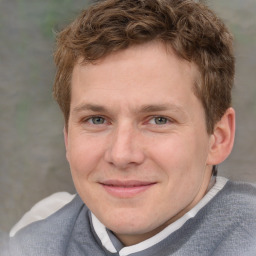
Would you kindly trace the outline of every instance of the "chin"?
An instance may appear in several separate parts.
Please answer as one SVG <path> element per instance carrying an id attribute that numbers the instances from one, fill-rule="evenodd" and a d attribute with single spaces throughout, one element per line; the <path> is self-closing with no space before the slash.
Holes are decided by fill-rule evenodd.
<path id="1" fill-rule="evenodd" d="M 144 216 L 136 216 L 132 215 L 134 216 L 123 216 L 123 218 L 116 218 L 106 221 L 105 227 L 106 225 L 109 229 L 115 233 L 120 234 L 135 235 L 144 234 L 150 232 L 154 229 L 151 222 Z"/>

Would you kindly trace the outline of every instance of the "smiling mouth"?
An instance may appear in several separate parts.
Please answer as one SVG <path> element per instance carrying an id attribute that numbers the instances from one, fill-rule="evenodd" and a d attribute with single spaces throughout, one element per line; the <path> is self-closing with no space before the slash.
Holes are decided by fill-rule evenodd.
<path id="1" fill-rule="evenodd" d="M 100 184 L 102 185 L 106 192 L 112 196 L 120 198 L 131 198 L 137 196 L 142 193 L 146 191 L 156 184 L 155 182 L 134 181 L 123 181 L 113 180 L 109 180 L 101 183 Z"/>

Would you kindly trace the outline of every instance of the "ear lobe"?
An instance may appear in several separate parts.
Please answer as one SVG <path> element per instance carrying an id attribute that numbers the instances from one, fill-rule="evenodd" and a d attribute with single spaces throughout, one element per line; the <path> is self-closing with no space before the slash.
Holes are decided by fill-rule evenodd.
<path id="1" fill-rule="evenodd" d="M 228 157 L 232 150 L 234 142 L 235 132 L 235 112 L 233 108 L 229 108 L 225 113 L 221 119 L 215 126 L 213 133 L 211 136 L 209 155 L 208 154 L 207 164 L 212 165 L 216 165 L 222 162 Z"/>
<path id="2" fill-rule="evenodd" d="M 68 134 L 67 129 L 65 126 L 63 129 L 64 139 L 66 151 L 66 158 L 69 162 L 68 144 Z"/>

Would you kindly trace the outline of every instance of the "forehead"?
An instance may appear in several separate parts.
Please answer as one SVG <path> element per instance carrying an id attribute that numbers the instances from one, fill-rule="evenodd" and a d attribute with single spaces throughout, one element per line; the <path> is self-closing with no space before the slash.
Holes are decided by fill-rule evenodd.
<path id="1" fill-rule="evenodd" d="M 75 66 L 72 75 L 72 83 L 71 104 L 77 103 L 79 97 L 83 95 L 88 95 L 87 101 L 89 99 L 96 101 L 100 94 L 105 94 L 106 98 L 109 97 L 114 98 L 115 95 L 121 94 L 126 98 L 130 97 L 133 100 L 144 98 L 153 101 L 159 97 L 165 98 L 167 91 L 169 97 L 177 98 L 177 91 L 179 95 L 183 93 L 193 94 L 194 85 L 198 77 L 199 73 L 195 64 L 184 60 L 180 58 L 176 55 L 171 47 L 158 42 L 151 42 L 144 44 L 130 47 L 128 49 L 113 53 L 101 59 L 94 63 L 83 63 L 81 58 Z"/>

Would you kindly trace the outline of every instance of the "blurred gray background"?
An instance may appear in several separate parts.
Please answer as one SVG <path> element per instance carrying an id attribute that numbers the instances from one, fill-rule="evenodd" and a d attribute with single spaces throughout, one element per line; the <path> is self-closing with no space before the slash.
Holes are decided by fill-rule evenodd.
<path id="1" fill-rule="evenodd" d="M 64 145 L 62 132 L 63 122 L 61 113 L 51 94 L 54 75 L 54 67 L 52 57 L 54 45 L 54 32 L 59 30 L 76 16 L 82 8 L 86 7 L 88 1 L 76 0 L 0 0 L 0 140 L 0 234 L 6 233 L 21 217 L 28 210 L 39 200 L 57 191 L 75 192 L 65 157 Z M 256 183 L 256 174 L 255 170 L 256 160 L 256 85 L 256 0 L 208 0 L 207 2 L 223 19 L 227 23 L 234 35 L 237 61 L 237 69 L 235 87 L 233 94 L 233 102 L 237 115 L 237 130 L 235 147 L 231 155 L 220 167 L 220 175 L 236 180 L 242 180 Z"/>

